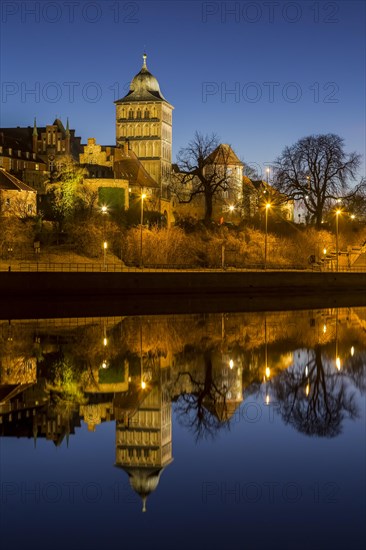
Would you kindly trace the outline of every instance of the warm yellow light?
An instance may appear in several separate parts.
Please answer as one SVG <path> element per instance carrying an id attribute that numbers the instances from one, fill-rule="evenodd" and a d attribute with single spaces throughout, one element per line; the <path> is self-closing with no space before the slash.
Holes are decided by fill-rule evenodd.
<path id="1" fill-rule="evenodd" d="M 266 203 L 265 208 L 266 206 L 267 211 L 271 206 L 271 204 L 270 203 Z"/>
<path id="2" fill-rule="evenodd" d="M 270 168 L 267 168 L 266 171 L 268 174 L 270 172 Z"/>
<path id="3" fill-rule="evenodd" d="M 305 392 L 306 394 L 306 396 L 308 396 L 310 391 L 310 387 L 309 382 L 306 386 Z"/>
<path id="4" fill-rule="evenodd" d="M 103 340 L 103 345 L 106 346 L 107 346 L 107 340 L 106 336 Z"/>
<path id="5" fill-rule="evenodd" d="M 266 405 L 269 405 L 270 401 L 270 398 L 268 394 L 266 396 Z"/>
<path id="6" fill-rule="evenodd" d="M 323 254 L 326 255 L 327 251 L 327 250 L 325 247 L 323 250 Z"/>
<path id="7" fill-rule="evenodd" d="M 340 215 L 342 211 L 339 209 L 336 210 L 336 215 L 339 216 Z"/>
<path id="8" fill-rule="evenodd" d="M 354 357 L 354 353 L 355 351 L 354 346 L 352 346 L 350 352 L 352 357 L 353 355 Z"/>
<path id="9" fill-rule="evenodd" d="M 323 326 L 323 333 L 325 334 L 327 330 L 327 327 L 325 323 Z"/>
<path id="10" fill-rule="evenodd" d="M 350 217 L 353 221 L 355 219 L 355 215 L 353 214 L 352 213 Z"/>
<path id="11" fill-rule="evenodd" d="M 103 205 L 101 208 L 102 212 L 105 213 L 107 212 L 107 206 Z"/>
<path id="12" fill-rule="evenodd" d="M 141 383 L 141 388 L 144 389 L 146 388 L 146 384 L 143 380 Z"/>
<path id="13" fill-rule="evenodd" d="M 144 193 L 141 194 L 141 199 L 144 200 L 146 198 L 146 194 Z"/>
<path id="14" fill-rule="evenodd" d="M 265 372 L 267 378 L 271 377 L 270 376 L 270 368 L 268 367 L 266 367 Z"/>
<path id="15" fill-rule="evenodd" d="M 103 361 L 102 364 L 102 368 L 105 369 L 107 368 L 107 364 L 106 361 Z"/>
<path id="16" fill-rule="evenodd" d="M 232 359 L 230 359 L 229 364 L 230 369 L 233 369 L 234 363 Z"/>
<path id="17" fill-rule="evenodd" d="M 230 205 L 229 207 L 229 211 L 232 212 L 235 210 L 235 206 L 234 205 Z"/>
<path id="18" fill-rule="evenodd" d="M 106 241 L 104 241 L 103 246 L 104 249 L 107 249 L 107 245 L 108 246 Z"/>
<path id="19" fill-rule="evenodd" d="M 339 371 L 341 367 L 341 362 L 340 357 L 337 357 L 336 360 L 336 366 Z"/>

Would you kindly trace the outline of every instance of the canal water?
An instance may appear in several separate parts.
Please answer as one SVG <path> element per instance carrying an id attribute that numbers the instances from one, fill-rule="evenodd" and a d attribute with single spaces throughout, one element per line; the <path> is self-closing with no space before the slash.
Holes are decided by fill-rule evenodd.
<path id="1" fill-rule="evenodd" d="M 365 469 L 366 447 L 365 398 L 366 386 L 366 308 L 250 313 L 0 321 L 0 548 L 91 550 L 102 548 L 220 549 L 363 549 L 365 541 L 366 493 Z"/>

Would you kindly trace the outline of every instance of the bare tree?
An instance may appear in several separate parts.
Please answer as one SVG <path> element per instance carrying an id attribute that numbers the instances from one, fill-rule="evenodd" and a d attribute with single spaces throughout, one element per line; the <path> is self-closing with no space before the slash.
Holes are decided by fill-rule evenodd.
<path id="1" fill-rule="evenodd" d="M 218 376 L 214 372 L 212 357 L 213 349 L 206 349 L 203 353 L 204 368 L 201 376 L 196 372 L 190 370 L 180 370 L 178 375 L 177 382 L 182 378 L 188 377 L 191 388 L 191 392 L 184 392 L 180 394 L 175 404 L 175 410 L 179 422 L 190 430 L 195 434 L 196 440 L 206 437 L 214 437 L 218 431 L 224 427 L 228 428 L 229 424 L 228 420 L 222 421 L 213 412 L 218 406 L 221 410 L 225 419 L 227 411 L 226 395 L 228 387 L 222 387 Z M 192 350 L 195 358 L 198 350 Z"/>
<path id="2" fill-rule="evenodd" d="M 303 138 L 290 147 L 286 147 L 274 164 L 275 173 L 274 184 L 275 188 L 292 199 L 302 200 L 311 218 L 319 229 L 327 206 L 333 201 L 339 199 L 347 200 L 365 186 L 364 180 L 355 188 L 351 190 L 349 184 L 350 180 L 355 180 L 358 168 L 361 161 L 361 156 L 355 152 L 347 154 L 344 150 L 344 140 L 336 134 L 326 134 L 322 135 L 313 135 Z"/>
<path id="3" fill-rule="evenodd" d="M 200 132 L 196 132 L 192 141 L 190 141 L 187 147 L 181 149 L 177 156 L 178 173 L 173 174 L 172 180 L 172 190 L 176 195 L 180 203 L 189 203 L 198 196 L 203 196 L 205 205 L 205 214 L 204 219 L 206 224 L 210 223 L 212 218 L 214 197 L 219 197 L 222 192 L 228 191 L 235 192 L 235 178 L 232 177 L 231 169 L 229 165 L 233 164 L 233 158 L 237 158 L 237 163 L 241 164 L 229 145 L 220 145 L 218 138 L 215 134 L 203 136 Z"/>
<path id="4" fill-rule="evenodd" d="M 301 369 L 291 368 L 284 371 L 274 380 L 273 387 L 276 400 L 279 405 L 279 411 L 285 422 L 293 426 L 300 432 L 310 436 L 329 437 L 334 437 L 340 434 L 342 430 L 342 422 L 347 418 L 355 419 L 359 414 L 354 392 L 351 392 L 342 374 L 335 373 L 325 367 L 320 346 L 315 347 L 308 365 L 308 376 Z"/>

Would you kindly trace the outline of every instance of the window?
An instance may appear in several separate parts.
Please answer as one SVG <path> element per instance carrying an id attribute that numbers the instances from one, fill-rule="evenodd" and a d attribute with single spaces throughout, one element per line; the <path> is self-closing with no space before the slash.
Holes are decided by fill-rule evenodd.
<path id="1" fill-rule="evenodd" d="M 9 155 L 12 155 L 12 148 L 9 148 Z"/>
<path id="2" fill-rule="evenodd" d="M 38 170 L 39 170 L 39 165 L 37 162 L 35 165 L 35 169 Z"/>
<path id="3" fill-rule="evenodd" d="M 129 119 L 133 119 L 133 112 L 131 109 L 129 112 Z"/>
<path id="4" fill-rule="evenodd" d="M 149 111 L 150 110 L 145 110 L 145 115 L 143 116 L 147 119 L 150 118 Z"/>
<path id="5" fill-rule="evenodd" d="M 137 119 L 141 119 L 141 112 L 138 108 L 137 113 Z"/>

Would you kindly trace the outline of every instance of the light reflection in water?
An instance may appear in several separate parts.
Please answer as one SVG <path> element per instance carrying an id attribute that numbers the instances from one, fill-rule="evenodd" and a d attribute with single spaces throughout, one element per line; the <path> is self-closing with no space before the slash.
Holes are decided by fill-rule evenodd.
<path id="1" fill-rule="evenodd" d="M 308 436 L 335 437 L 340 434 L 346 418 L 356 419 L 359 413 L 353 393 L 366 391 L 366 362 L 365 309 L 328 310 L 253 314 L 237 314 L 54 320 L 48 321 L 10 321 L 0 323 L 1 346 L 0 351 L 0 435 L 17 436 L 47 439 L 59 446 L 72 435 L 83 420 L 92 432 L 102 423 L 114 421 L 116 428 L 116 465 L 128 474 L 131 486 L 141 497 L 144 511 L 149 494 L 156 490 L 162 473 L 173 459 L 172 412 L 197 441 L 208 436 L 213 437 L 236 420 L 238 411 L 249 396 L 261 397 L 263 404 L 276 403 L 276 412 L 286 423 Z"/>

